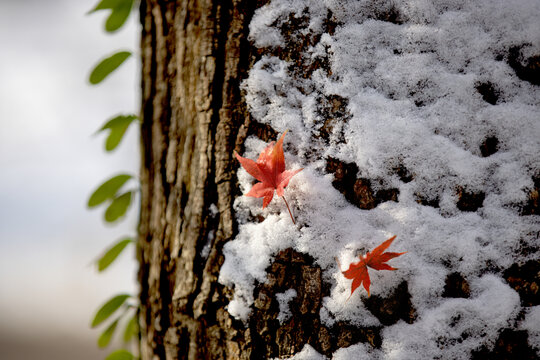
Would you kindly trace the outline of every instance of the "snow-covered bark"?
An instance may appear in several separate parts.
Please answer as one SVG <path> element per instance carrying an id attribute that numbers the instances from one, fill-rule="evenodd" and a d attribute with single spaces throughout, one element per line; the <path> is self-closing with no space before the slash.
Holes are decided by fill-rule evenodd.
<path id="1" fill-rule="evenodd" d="M 352 359 L 372 351 L 374 356 L 391 359 L 432 358 L 465 358 L 491 350 L 504 329 L 519 329 L 520 314 L 527 309 L 524 286 L 514 284 L 508 269 L 517 263 L 538 269 L 538 186 L 540 174 L 540 71 L 540 4 L 536 1 L 499 2 L 487 1 L 335 1 L 275 0 L 258 10 L 250 24 L 250 39 L 264 54 L 254 65 L 243 85 L 249 110 L 255 120 L 274 129 L 277 134 L 290 130 L 285 145 L 286 160 L 294 168 L 305 168 L 291 182 L 287 191 L 296 214 L 298 227 L 293 227 L 278 201 L 263 211 L 257 199 L 239 197 L 234 204 L 240 224 L 235 240 L 225 245 L 225 262 L 220 273 L 220 282 L 235 288 L 235 297 L 229 306 L 229 313 L 246 322 L 252 312 L 256 290 L 267 278 L 267 270 L 278 253 L 288 248 L 310 255 L 322 271 L 322 280 L 330 286 L 330 293 L 322 299 L 320 322 L 330 329 L 338 323 L 380 328 L 381 344 L 373 348 L 363 346 L 348 352 Z M 351 284 L 340 272 L 334 257 L 346 264 L 392 235 L 398 235 L 393 248 L 408 253 L 394 261 L 400 271 L 375 273 L 372 277 L 372 292 L 382 303 L 403 285 L 411 307 L 405 306 L 403 316 L 389 321 L 376 312 L 365 294 L 358 290 L 348 302 Z M 245 156 L 254 158 L 266 144 L 257 137 L 247 137 Z M 538 305 L 538 270 L 529 273 L 528 281 L 536 295 L 532 305 Z M 251 186 L 251 177 L 241 169 L 238 175 L 243 193 Z M 313 341 L 314 348 L 330 358 L 332 354 Z M 253 223 L 252 216 L 261 216 L 265 221 Z"/>
<path id="2" fill-rule="evenodd" d="M 538 256 L 540 164 L 540 98 L 538 66 L 540 59 L 540 4 L 536 1 L 343 1 L 272 0 L 261 6 L 254 1 L 148 2 L 142 3 L 143 109 L 142 209 L 140 230 L 142 358 L 271 358 L 298 354 L 296 359 L 534 358 L 538 349 Z M 238 166 L 233 150 L 251 159 L 286 130 L 285 159 L 292 169 L 305 168 L 291 180 L 285 192 L 297 220 L 295 227 L 278 196 L 263 210 L 261 199 L 240 196 L 252 187 L 253 178 Z M 371 273 L 371 298 L 359 288 L 348 301 L 352 283 L 340 273 L 335 257 L 345 266 L 392 235 L 397 235 L 392 251 L 408 253 L 391 261 L 400 270 Z"/>

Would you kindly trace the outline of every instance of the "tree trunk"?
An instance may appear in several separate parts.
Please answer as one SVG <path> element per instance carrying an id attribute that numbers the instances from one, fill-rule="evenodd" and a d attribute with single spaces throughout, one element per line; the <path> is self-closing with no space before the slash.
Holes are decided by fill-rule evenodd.
<path id="1" fill-rule="evenodd" d="M 320 35 L 287 36 L 306 21 L 301 17 L 290 17 L 286 28 L 281 29 L 287 45 L 276 49 L 255 49 L 247 39 L 249 22 L 256 10 L 265 0 L 210 0 L 188 1 L 143 0 L 141 4 L 142 90 L 141 131 L 142 144 L 141 185 L 141 209 L 139 235 L 141 359 L 258 359 L 293 355 L 309 344 L 320 353 L 329 356 L 337 349 L 361 342 L 380 348 L 382 326 L 360 328 L 338 320 L 331 328 L 321 323 L 319 314 L 323 297 L 329 295 L 330 285 L 323 281 L 321 269 L 310 256 L 288 249 L 280 252 L 267 270 L 267 281 L 255 288 L 253 309 L 247 324 L 235 320 L 226 309 L 234 291 L 217 282 L 221 266 L 224 262 L 223 247 L 237 232 L 232 202 L 240 194 L 236 178 L 237 161 L 233 156 L 234 150 L 239 152 L 247 135 L 255 135 L 265 141 L 275 140 L 276 132 L 270 127 L 251 120 L 240 86 L 252 65 L 266 53 L 288 61 L 295 76 L 306 79 L 316 70 L 330 71 L 326 59 L 303 59 L 302 51 L 320 40 Z M 351 203 L 362 209 L 372 209 L 384 201 L 397 201 L 399 189 L 372 190 L 369 179 L 356 178 L 358 165 L 327 158 L 325 172 L 334 174 L 333 186 Z M 380 321 L 383 326 L 394 324 L 401 320 L 412 324 L 417 316 L 405 281 L 385 300 L 373 295 L 363 303 Z M 336 95 L 320 98 L 320 111 L 332 114 L 319 129 L 320 139 L 327 140 L 337 123 L 348 121 L 347 100 Z M 457 273 L 446 281 L 445 294 L 450 297 L 469 297 L 468 282 Z M 290 306 L 291 318 L 283 322 L 278 321 L 279 306 L 275 295 L 293 288 L 297 294 Z M 483 194 L 468 194 L 462 188 L 459 193 L 458 208 L 463 211 L 475 211 L 484 201 Z M 337 25 L 329 14 L 322 31 L 331 34 Z M 396 172 L 404 183 L 412 180 L 406 169 L 397 167 Z M 391 9 L 380 20 L 401 23 Z M 424 199 L 418 199 L 422 205 L 438 207 Z M 531 207 L 530 214 L 538 213 L 536 201 Z"/>
<path id="2" fill-rule="evenodd" d="M 255 359 L 295 354 L 308 342 L 325 354 L 352 341 L 349 328 L 344 335 L 331 341 L 328 329 L 321 325 L 318 316 L 322 297 L 329 288 L 323 289 L 321 271 L 308 256 L 289 250 L 280 253 L 269 271 L 269 281 L 257 290 L 255 309 L 248 327 L 232 318 L 225 308 L 232 298 L 231 290 L 216 283 L 223 262 L 222 247 L 235 233 L 232 203 L 237 194 L 235 170 L 238 166 L 232 155 L 240 146 L 249 132 L 267 140 L 276 135 L 272 129 L 250 121 L 239 87 L 253 58 L 257 56 L 246 40 L 248 23 L 256 6 L 250 0 L 221 3 L 217 1 L 170 3 L 151 1 L 143 2 L 141 12 L 143 27 L 142 42 L 143 98 L 142 119 L 141 216 L 139 229 L 141 302 L 141 358 L 194 359 Z M 299 295 L 292 319 L 281 327 L 277 319 L 279 310 L 274 295 L 292 287 Z M 374 343 L 378 341 L 373 329 L 366 329 L 355 337 L 365 338 Z M 203 256 L 203 247 L 210 245 L 208 256 Z M 212 210 L 214 204 L 218 209 L 217 215 Z"/>
<path id="3" fill-rule="evenodd" d="M 248 25 L 256 4 L 251 1 L 147 1 L 141 3 L 142 40 L 142 121 L 141 212 L 139 232 L 140 292 L 141 359 L 249 358 L 249 338 L 242 325 L 233 320 L 224 308 L 231 292 L 216 283 L 223 259 L 221 248 L 234 234 L 232 203 L 236 191 L 235 168 L 232 155 L 246 137 L 249 121 L 239 87 L 248 67 L 250 52 L 246 38 Z M 208 244 L 211 250 L 202 256 L 202 250 Z"/>
<path id="4" fill-rule="evenodd" d="M 232 290 L 216 283 L 223 260 L 222 246 L 236 234 L 232 203 L 238 192 L 236 182 L 237 161 L 232 157 L 234 149 L 238 151 L 248 133 L 254 133 L 265 140 L 276 136 L 273 130 L 251 121 L 240 91 L 240 84 L 254 60 L 258 55 L 246 40 L 249 22 L 257 4 L 250 0 L 221 2 L 208 0 L 199 2 L 146 1 L 141 4 L 142 38 L 142 119 L 141 214 L 139 230 L 141 352 L 141 359 L 237 359 L 260 358 L 294 354 L 310 340 L 319 350 L 330 350 L 328 330 L 319 326 L 318 314 L 323 294 L 321 272 L 308 257 L 289 250 L 281 253 L 270 271 L 272 277 L 278 279 L 259 289 L 252 322 L 247 326 L 231 317 L 225 308 L 232 298 Z M 296 288 L 302 300 L 292 321 L 280 328 L 277 319 L 278 312 L 274 294 L 289 288 Z"/>

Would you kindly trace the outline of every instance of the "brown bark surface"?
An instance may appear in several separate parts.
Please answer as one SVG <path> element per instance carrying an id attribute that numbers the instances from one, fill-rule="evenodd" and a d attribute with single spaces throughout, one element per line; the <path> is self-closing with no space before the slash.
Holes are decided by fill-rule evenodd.
<path id="1" fill-rule="evenodd" d="M 267 281 L 255 288 L 253 309 L 249 322 L 244 324 L 232 318 L 226 309 L 234 291 L 216 283 L 223 260 L 222 246 L 235 236 L 236 227 L 232 205 L 239 193 L 236 182 L 237 163 L 233 156 L 234 150 L 239 151 L 246 136 L 252 134 L 266 141 L 275 140 L 277 133 L 268 126 L 251 121 L 239 86 L 251 66 L 264 52 L 292 62 L 290 71 L 308 78 L 315 68 L 329 68 L 323 59 L 303 59 L 301 50 L 319 40 L 317 36 L 293 37 L 286 35 L 302 25 L 303 18 L 290 18 L 289 28 L 281 29 L 287 44 L 278 49 L 254 49 L 247 40 L 248 26 L 254 12 L 264 1 L 240 0 L 212 0 L 188 1 L 142 0 L 141 5 L 142 104 L 141 115 L 142 162 L 141 171 L 141 209 L 139 234 L 141 359 L 259 359 L 290 356 L 301 350 L 306 343 L 329 357 L 336 349 L 363 342 L 377 348 L 381 345 L 380 327 L 359 328 L 340 321 L 330 328 L 321 323 L 319 313 L 323 297 L 328 295 L 330 286 L 322 280 L 321 270 L 309 256 L 287 249 L 276 255 L 274 263 L 267 269 Z M 370 179 L 356 179 L 357 166 L 328 158 L 326 172 L 334 174 L 334 185 L 350 202 L 363 209 L 371 209 L 381 202 L 397 200 L 398 189 L 371 190 Z M 385 327 L 399 321 L 414 322 L 416 315 L 405 281 L 386 300 L 373 295 L 365 304 Z M 320 138 L 325 139 L 335 125 L 348 119 L 345 100 L 338 97 L 329 97 L 320 100 L 321 111 L 332 114 L 322 125 Z M 469 284 L 457 273 L 447 279 L 444 297 L 469 297 Z M 276 294 L 294 288 L 297 294 L 290 304 L 291 318 L 281 323 L 277 320 L 279 309 Z M 537 304 L 536 291 L 519 279 L 530 273 L 517 268 L 507 274 L 507 280 Z M 471 194 L 461 191 L 459 209 L 470 212 L 482 205 L 484 194 Z M 514 349 L 523 348 L 523 333 L 501 334 L 501 344 L 515 344 Z M 411 177 L 403 167 L 395 170 L 406 183 Z M 336 25 L 329 13 L 325 31 L 331 33 Z M 438 201 L 420 197 L 417 201 L 438 207 Z M 476 354 L 476 358 L 488 358 L 494 354 L 487 351 Z M 534 214 L 538 206 L 531 201 L 529 213 Z"/>
<path id="2" fill-rule="evenodd" d="M 232 152 L 245 130 L 245 118 L 239 94 L 240 69 L 246 66 L 240 62 L 247 57 L 241 52 L 241 45 L 245 40 L 245 22 L 249 20 L 249 13 L 239 12 L 247 6 L 241 2 L 185 1 L 181 2 L 143 1 L 141 5 L 142 39 L 142 144 L 140 244 L 139 250 L 141 294 L 141 355 L 142 359 L 165 358 L 222 358 L 239 349 L 232 332 L 226 333 L 224 329 L 232 329 L 232 321 L 223 307 L 226 302 L 224 291 L 215 284 L 222 261 L 221 247 L 233 234 L 231 198 L 234 188 Z M 202 248 L 213 237 L 208 258 L 201 257 Z M 218 207 L 219 215 L 215 218 L 210 211 L 211 203 Z"/>
<path id="3" fill-rule="evenodd" d="M 235 164 L 232 155 L 246 136 L 249 120 L 240 92 L 240 83 L 247 71 L 251 52 L 246 40 L 247 27 L 257 3 L 252 1 L 147 1 L 141 2 L 142 94 L 141 127 L 142 149 L 141 184 L 141 214 L 139 230 L 140 292 L 141 359 L 248 358 L 250 353 L 243 325 L 233 320 L 225 309 L 231 292 L 216 283 L 222 261 L 222 246 L 234 233 L 232 203 L 236 189 Z M 201 252 L 206 245 L 211 247 L 208 255 Z M 217 206 L 218 214 L 211 211 L 212 205 Z"/>
<path id="4" fill-rule="evenodd" d="M 237 192 L 235 171 L 238 165 L 232 156 L 234 149 L 238 150 L 247 134 L 253 134 L 267 141 L 276 139 L 276 132 L 267 126 L 251 121 L 238 87 L 250 66 L 262 52 L 252 48 L 247 41 L 247 27 L 256 5 L 248 1 L 218 2 L 167 2 L 147 1 L 141 6 L 142 36 L 142 129 L 141 209 L 139 249 L 141 295 L 141 359 L 261 359 L 296 354 L 307 342 L 322 353 L 329 355 L 338 348 L 362 341 L 375 346 L 380 345 L 379 328 L 359 329 L 340 322 L 330 329 L 320 323 L 319 314 L 323 296 L 328 295 L 330 286 L 323 282 L 320 269 L 310 257 L 288 249 L 277 255 L 275 261 L 268 269 L 268 280 L 256 288 L 254 310 L 247 325 L 233 319 L 225 309 L 232 296 L 232 289 L 225 288 L 216 282 L 223 262 L 222 246 L 236 234 L 232 205 Z M 281 323 L 277 320 L 279 309 L 275 294 L 294 288 L 298 294 L 290 304 L 291 318 Z M 386 311 L 396 311 L 398 296 Z M 212 203 L 219 209 L 217 216 L 210 210 Z M 203 256 L 204 245 L 210 245 L 208 256 Z M 400 319 L 398 314 L 389 321 L 393 324 Z M 409 302 L 405 301 L 405 312 L 410 313 Z M 289 52 L 280 52 L 279 56 L 291 56 Z"/>

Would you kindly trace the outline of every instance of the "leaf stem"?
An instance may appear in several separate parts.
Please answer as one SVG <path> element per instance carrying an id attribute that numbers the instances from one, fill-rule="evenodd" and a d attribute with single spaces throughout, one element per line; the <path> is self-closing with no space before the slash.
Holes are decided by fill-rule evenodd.
<path id="1" fill-rule="evenodd" d="M 285 203 L 291 218 L 294 225 L 296 224 L 295 221 L 294 217 L 293 216 L 287 201 L 284 195 L 282 197 Z"/>

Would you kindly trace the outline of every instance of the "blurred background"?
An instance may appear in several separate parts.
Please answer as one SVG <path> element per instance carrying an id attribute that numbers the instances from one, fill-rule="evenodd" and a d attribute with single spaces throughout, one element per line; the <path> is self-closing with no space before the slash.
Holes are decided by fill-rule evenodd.
<path id="1" fill-rule="evenodd" d="M 100 59 L 122 49 L 138 52 L 139 27 L 136 13 L 132 14 L 126 25 L 115 34 L 104 33 L 103 26 L 108 10 L 86 15 L 96 4 L 97 0 L 68 1 L 0 0 L 0 359 L 103 359 L 111 350 L 99 350 L 95 342 L 102 328 L 92 330 L 89 325 L 98 307 L 112 296 L 122 292 L 137 293 L 136 278 L 136 264 L 132 246 L 104 273 L 98 274 L 94 261 L 109 246 L 121 237 L 134 234 L 137 221 L 136 205 L 130 210 L 125 220 L 115 226 L 106 225 L 102 219 L 104 209 L 86 210 L 86 202 L 91 192 L 104 180 L 119 172 L 138 173 L 139 150 L 136 126 L 132 126 L 117 150 L 112 153 L 104 152 L 104 134 L 93 135 L 105 121 L 120 113 L 139 113 L 139 73 L 138 55 L 132 57 L 100 85 L 88 85 L 88 74 Z"/>

